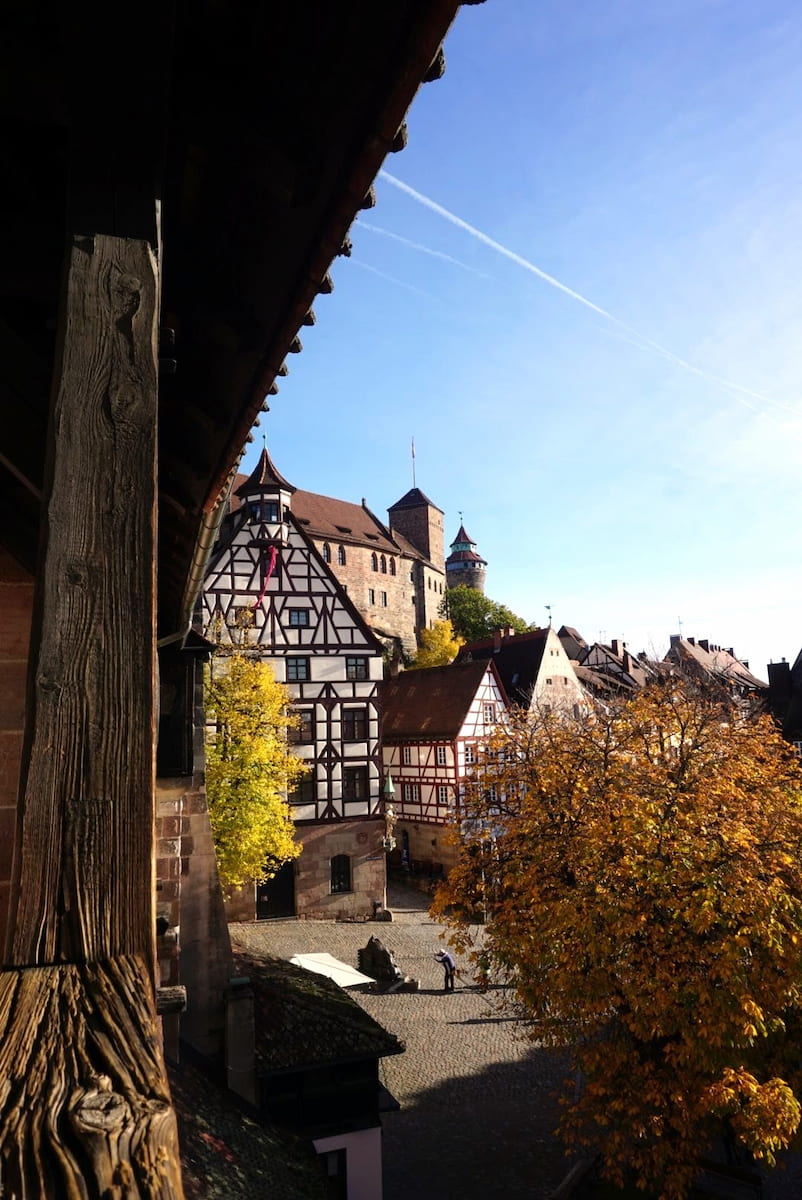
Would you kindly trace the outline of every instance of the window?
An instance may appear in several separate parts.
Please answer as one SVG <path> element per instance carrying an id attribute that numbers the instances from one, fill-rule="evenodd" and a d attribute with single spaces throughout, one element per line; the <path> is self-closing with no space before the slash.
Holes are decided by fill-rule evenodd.
<path id="1" fill-rule="evenodd" d="M 387 574 L 387 563 L 385 555 L 382 555 L 380 559 L 380 567 L 381 573 Z"/>
<path id="2" fill-rule="evenodd" d="M 292 627 L 309 627 L 309 609 L 289 608 L 288 613 L 289 625 Z"/>
<path id="3" fill-rule="evenodd" d="M 388 603 L 387 592 L 383 590 L 380 594 L 381 602 L 381 607 L 387 607 Z"/>
<path id="4" fill-rule="evenodd" d="M 368 771 L 366 765 L 357 767 L 345 767 L 343 771 L 343 780 L 342 787 L 343 799 L 347 801 L 353 801 L 366 800 L 369 794 L 368 787 Z"/>
<path id="5" fill-rule="evenodd" d="M 391 576 L 396 576 L 396 564 L 394 559 L 390 557 L 389 562 L 389 572 Z"/>
<path id="6" fill-rule="evenodd" d="M 346 659 L 346 678 L 349 680 L 368 680 L 368 659 L 364 657 L 347 656 Z"/>
<path id="7" fill-rule="evenodd" d="M 314 742 L 314 719 L 313 710 L 309 709 L 295 710 L 300 720 L 299 727 L 288 729 L 288 741 L 292 744 L 308 744 Z"/>
<path id="8" fill-rule="evenodd" d="M 368 591 L 369 604 L 374 605 L 375 603 L 375 595 L 376 597 L 375 589 L 371 588 Z"/>
<path id="9" fill-rule="evenodd" d="M 412 759 L 411 746 L 405 745 L 402 749 L 402 759 L 403 765 L 407 766 L 411 765 Z"/>
<path id="10" fill-rule="evenodd" d="M 371 555 L 371 567 L 373 571 L 378 571 L 378 559 L 377 555 L 374 551 Z"/>
<path id="11" fill-rule="evenodd" d="M 286 658 L 287 682 L 293 682 L 308 681 L 310 678 L 310 661 L 308 657 L 290 656 Z"/>
<path id="12" fill-rule="evenodd" d="M 475 763 L 475 747 L 472 745 L 465 745 L 465 763 L 468 765 Z"/>
<path id="13" fill-rule="evenodd" d="M 485 723 L 491 723 L 495 722 L 496 716 L 496 708 L 494 703 L 485 703 L 483 706 L 483 717 Z"/>
<path id="14" fill-rule="evenodd" d="M 437 796 L 438 804 L 442 806 L 448 806 L 450 799 L 450 788 L 446 785 L 438 785 L 437 790 Z"/>
<path id="15" fill-rule="evenodd" d="M 411 568 L 410 571 L 409 576 L 410 582 L 414 582 L 414 568 Z"/>
<path id="16" fill-rule="evenodd" d="M 341 854 L 332 857 L 330 864 L 330 888 L 332 894 L 349 892 L 352 890 L 351 883 L 351 864 L 349 855 Z"/>
<path id="17" fill-rule="evenodd" d="M 489 804 L 494 805 L 497 803 L 497 791 L 495 785 L 492 785 L 485 790 L 484 797 L 485 801 Z"/>
<path id="18" fill-rule="evenodd" d="M 279 506 L 277 502 L 258 499 L 249 503 L 250 519 L 253 521 L 261 521 L 273 523 L 278 523 L 279 519 Z"/>
<path id="19" fill-rule="evenodd" d="M 547 678 L 545 682 L 546 682 L 547 685 L 552 685 L 553 681 L 552 678 Z"/>
<path id="20" fill-rule="evenodd" d="M 364 741 L 368 735 L 368 717 L 366 708 L 342 708 L 342 737 L 344 741 Z"/>
<path id="21" fill-rule="evenodd" d="M 346 552 L 344 546 L 340 545 L 337 552 L 337 557 L 338 565 L 342 566 L 346 565 Z"/>
<path id="22" fill-rule="evenodd" d="M 416 783 L 404 783 L 402 786 L 402 799 L 404 803 L 411 804 L 419 804 L 419 785 Z"/>
<path id="23" fill-rule="evenodd" d="M 436 762 L 438 766 L 444 766 L 447 762 L 447 750 L 445 746 L 439 745 L 436 748 Z"/>
<path id="24" fill-rule="evenodd" d="M 288 793 L 288 802 L 292 805 L 306 805 L 314 803 L 315 797 L 314 779 L 310 776 L 305 776 L 299 781 L 294 789 Z"/>
<path id="25" fill-rule="evenodd" d="M 325 542 L 323 545 L 322 554 L 324 562 L 331 563 L 332 559 L 331 552 L 331 548 L 328 542 Z"/>

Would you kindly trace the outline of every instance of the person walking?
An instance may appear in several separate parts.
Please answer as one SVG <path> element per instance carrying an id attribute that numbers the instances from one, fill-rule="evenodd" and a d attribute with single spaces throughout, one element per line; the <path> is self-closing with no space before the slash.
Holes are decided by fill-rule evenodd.
<path id="1" fill-rule="evenodd" d="M 455 991 L 455 980 L 456 966 L 455 959 L 449 951 L 445 950 L 439 950 L 434 956 L 437 961 L 440 962 L 444 969 L 444 992 Z"/>

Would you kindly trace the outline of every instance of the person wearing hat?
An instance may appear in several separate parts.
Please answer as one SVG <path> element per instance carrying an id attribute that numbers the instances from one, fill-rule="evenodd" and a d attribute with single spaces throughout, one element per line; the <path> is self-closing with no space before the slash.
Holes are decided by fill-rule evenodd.
<path id="1" fill-rule="evenodd" d="M 449 951 L 445 950 L 439 950 L 434 956 L 437 961 L 440 962 L 444 969 L 444 991 L 455 991 L 455 978 L 456 966 L 455 959 Z"/>

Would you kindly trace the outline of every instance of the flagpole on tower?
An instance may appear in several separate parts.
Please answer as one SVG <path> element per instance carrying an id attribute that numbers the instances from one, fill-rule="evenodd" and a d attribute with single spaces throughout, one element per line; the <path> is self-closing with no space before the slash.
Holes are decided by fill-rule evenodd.
<path id="1" fill-rule="evenodd" d="M 412 437 L 411 442 L 411 449 L 412 471 L 413 489 L 416 485 L 416 474 L 415 451 L 415 446 L 414 437 Z"/>

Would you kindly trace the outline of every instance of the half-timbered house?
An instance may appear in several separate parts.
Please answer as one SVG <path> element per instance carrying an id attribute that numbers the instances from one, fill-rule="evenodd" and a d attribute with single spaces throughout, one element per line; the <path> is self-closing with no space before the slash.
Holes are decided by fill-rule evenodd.
<path id="1" fill-rule="evenodd" d="M 294 734 L 295 748 L 310 770 L 289 800 L 303 850 L 297 862 L 286 866 L 275 883 L 259 886 L 256 901 L 235 910 L 238 916 L 306 915 L 371 915 L 374 900 L 383 901 L 385 891 L 379 735 L 378 687 L 383 671 L 382 649 L 293 512 L 294 487 L 278 473 L 265 447 L 251 476 L 237 489 L 240 506 L 225 519 L 207 571 L 203 600 L 205 634 L 225 651 L 236 647 L 270 664 L 276 678 L 287 686 L 302 724 Z M 219 656 L 215 669 L 225 669 L 225 654 Z"/>
<path id="2" fill-rule="evenodd" d="M 486 740 L 504 718 L 508 700 L 493 661 L 469 661 L 463 663 L 404 672 L 381 685 L 383 767 L 394 788 L 393 806 L 396 817 L 396 858 L 414 874 L 437 875 L 452 866 L 457 852 L 445 830 L 459 820 L 460 800 L 466 782 L 471 779 Z"/>

